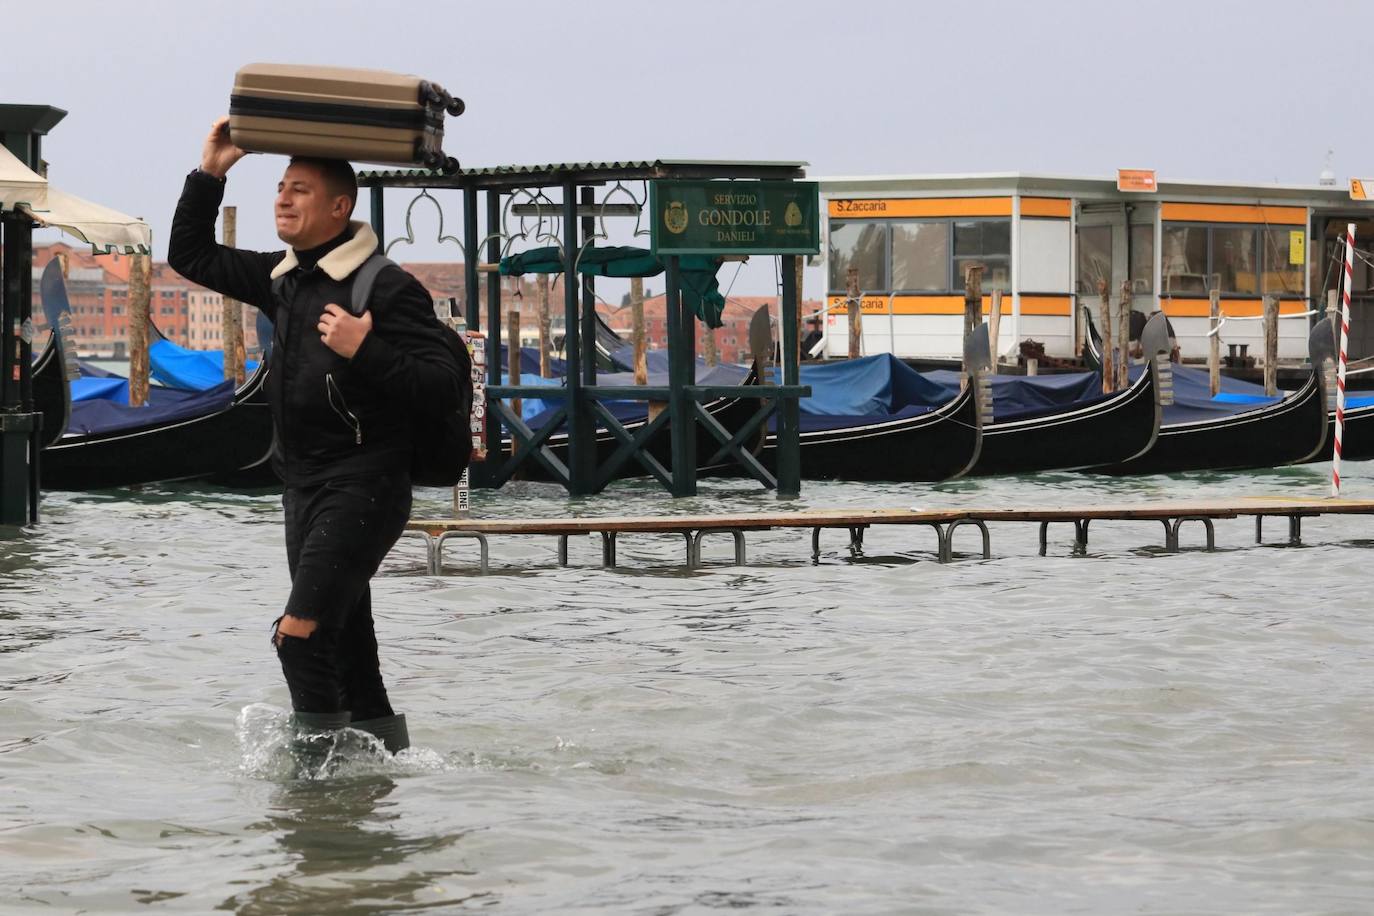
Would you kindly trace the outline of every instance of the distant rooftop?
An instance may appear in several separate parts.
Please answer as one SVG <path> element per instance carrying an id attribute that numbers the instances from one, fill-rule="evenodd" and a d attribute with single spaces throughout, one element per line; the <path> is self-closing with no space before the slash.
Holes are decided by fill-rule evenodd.
<path id="1" fill-rule="evenodd" d="M 1243 183 L 1159 178 L 1156 192 L 1147 193 L 1118 191 L 1116 176 L 1081 176 L 1041 173 L 993 172 L 989 173 L 965 173 L 829 176 L 817 177 L 822 195 L 836 197 L 852 193 L 944 191 L 976 191 L 1010 193 L 1070 193 L 1085 196 L 1138 199 L 1142 201 L 1175 197 L 1242 200 L 1247 202 L 1308 200 L 1330 205 L 1347 205 L 1363 208 L 1371 206 L 1370 202 L 1352 200 L 1346 185 L 1300 185 L 1273 183 Z"/>

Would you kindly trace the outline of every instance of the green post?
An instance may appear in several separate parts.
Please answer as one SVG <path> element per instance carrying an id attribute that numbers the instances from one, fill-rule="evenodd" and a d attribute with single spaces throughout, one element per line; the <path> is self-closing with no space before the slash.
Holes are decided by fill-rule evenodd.
<path id="1" fill-rule="evenodd" d="M 501 314 L 502 300 L 500 273 L 490 272 L 486 274 L 487 291 L 486 354 L 489 387 L 502 385 L 500 350 L 502 326 Z M 501 255 L 502 241 L 498 235 L 501 218 L 501 192 L 495 188 L 485 191 L 487 244 L 486 258 L 488 263 L 498 263 Z M 501 454 L 502 447 L 501 424 L 497 422 L 493 413 L 488 409 L 486 429 L 488 461 L 493 461 L 492 467 L 499 467 L 500 461 L 494 459 Z M 519 357 L 513 348 L 510 352 L 511 360 Z M 510 345 L 518 347 L 518 340 Z"/>
<path id="2" fill-rule="evenodd" d="M 30 348 L 22 341 L 21 332 L 30 313 L 31 279 L 31 225 L 28 218 L 16 213 L 7 213 L 0 221 L 0 235 L 3 245 L 3 272 L 0 276 L 0 374 L 0 526 L 32 524 L 38 522 L 38 455 L 41 415 L 33 410 L 30 374 Z"/>
<path id="3" fill-rule="evenodd" d="M 563 226 L 564 289 L 566 384 L 567 391 L 569 440 L 568 445 L 569 495 L 590 495 L 595 489 L 596 465 L 596 427 L 586 400 L 582 362 L 583 350 L 580 331 L 579 287 L 573 264 L 578 250 L 579 228 L 577 214 L 578 185 L 570 179 L 563 184 L 562 222 Z"/>
<path id="4" fill-rule="evenodd" d="M 481 255 L 479 243 L 477 215 L 478 199 L 477 189 L 467 186 L 463 191 L 463 222 L 464 270 L 464 303 L 466 328 L 471 331 L 480 330 L 480 294 L 478 282 L 478 263 Z"/>
<path id="5" fill-rule="evenodd" d="M 675 497 L 696 496 L 696 458 L 695 439 L 696 425 L 687 388 L 692 382 L 694 372 L 690 322 L 682 306 L 679 261 L 677 255 L 665 258 L 665 313 L 669 363 L 669 425 L 671 440 L 672 492 Z"/>
<path id="6" fill-rule="evenodd" d="M 799 403 L 796 397 L 785 397 L 780 399 L 777 446 L 777 492 L 780 497 L 797 497 L 800 492 Z M 799 385 L 799 371 L 798 358 L 799 342 L 797 337 L 798 295 L 796 280 L 796 255 L 784 255 L 782 259 L 782 295 L 780 320 L 783 385 Z"/>
<path id="7" fill-rule="evenodd" d="M 384 214 L 384 187 L 377 185 L 370 188 L 370 222 L 378 241 L 377 254 L 384 254 L 386 245 Z"/>
<path id="8" fill-rule="evenodd" d="M 595 289 L 593 276 L 581 277 L 582 303 L 582 322 L 580 331 L 582 350 L 582 369 L 584 383 L 589 386 L 596 385 L 597 361 L 597 320 L 595 306 Z M 581 244 L 590 248 L 596 228 L 596 218 L 590 214 L 581 217 Z M 584 212 L 589 214 L 595 205 L 594 188 L 583 187 L 580 194 L 580 203 Z M 570 260 L 577 260 L 577 251 L 569 254 Z"/>

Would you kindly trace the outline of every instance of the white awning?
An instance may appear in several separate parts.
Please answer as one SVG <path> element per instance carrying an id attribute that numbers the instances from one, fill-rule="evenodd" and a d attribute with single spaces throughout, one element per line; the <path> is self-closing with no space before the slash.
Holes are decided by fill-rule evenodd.
<path id="1" fill-rule="evenodd" d="M 5 147 L 0 146 L 0 210 L 19 211 L 27 214 L 42 226 L 57 228 L 89 244 L 96 253 L 118 252 L 151 254 L 151 230 L 144 222 L 106 207 L 89 202 L 49 186 L 46 179 L 29 169 Z"/>

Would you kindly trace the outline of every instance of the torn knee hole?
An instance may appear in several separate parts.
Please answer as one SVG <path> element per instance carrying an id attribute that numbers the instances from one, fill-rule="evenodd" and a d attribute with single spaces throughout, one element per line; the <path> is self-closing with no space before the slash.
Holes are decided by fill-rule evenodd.
<path id="1" fill-rule="evenodd" d="M 318 627 L 318 621 L 288 615 L 284 615 L 277 621 L 274 639 L 275 644 L 280 647 L 284 637 L 289 636 L 308 640 Z"/>

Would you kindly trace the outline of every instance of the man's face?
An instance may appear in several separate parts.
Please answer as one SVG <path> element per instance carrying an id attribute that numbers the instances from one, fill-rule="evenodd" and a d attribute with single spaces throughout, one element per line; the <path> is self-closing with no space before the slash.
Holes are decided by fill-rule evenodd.
<path id="1" fill-rule="evenodd" d="M 277 233 L 280 239 L 298 250 L 309 249 L 325 243 L 339 234 L 347 224 L 350 210 L 348 197 L 341 195 L 331 196 L 318 169 L 310 164 L 289 164 L 279 184 L 274 208 Z"/>

